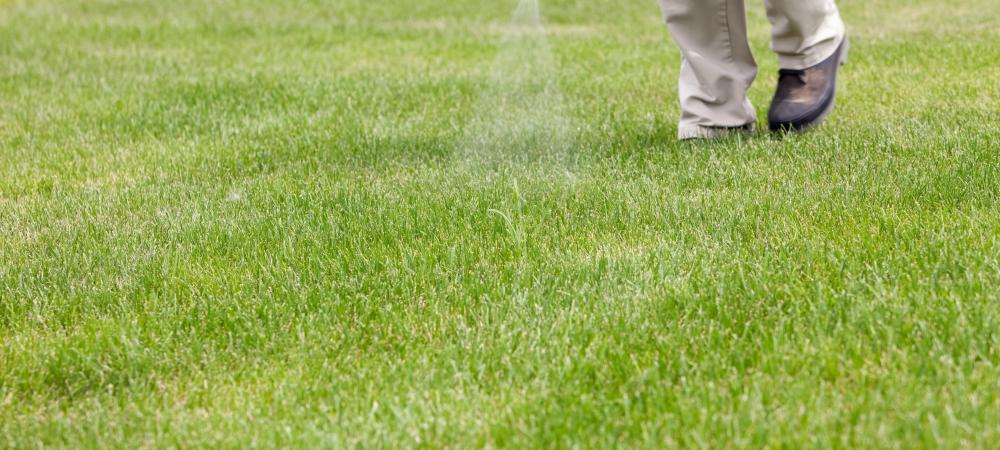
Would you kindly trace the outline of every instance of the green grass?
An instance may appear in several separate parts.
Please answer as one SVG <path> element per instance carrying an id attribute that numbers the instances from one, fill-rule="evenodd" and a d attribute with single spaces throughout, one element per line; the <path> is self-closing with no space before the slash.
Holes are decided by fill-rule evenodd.
<path id="1" fill-rule="evenodd" d="M 992 0 L 840 0 L 854 43 L 837 110 L 824 128 L 785 140 L 764 134 L 693 145 L 675 143 L 677 52 L 652 1 L 543 0 L 549 42 L 573 143 L 556 156 L 519 151 L 483 159 L 466 145 L 474 116 L 499 103 L 488 88 L 515 1 L 2 0 L 0 4 L 0 447 L 425 447 L 988 448 L 1000 441 L 1000 202 L 1000 23 Z M 751 38 L 762 72 L 750 95 L 763 116 L 777 72 L 761 5 L 751 5 Z"/>

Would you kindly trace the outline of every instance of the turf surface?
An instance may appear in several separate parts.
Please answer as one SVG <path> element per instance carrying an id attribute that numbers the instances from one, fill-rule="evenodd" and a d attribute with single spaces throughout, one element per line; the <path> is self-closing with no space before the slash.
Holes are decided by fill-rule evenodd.
<path id="1" fill-rule="evenodd" d="M 854 43 L 837 110 L 823 129 L 800 137 L 777 138 L 762 134 L 695 145 L 675 143 L 677 52 L 652 1 L 543 0 L 547 42 L 525 41 L 511 20 L 514 1 L 0 0 L 0 447 L 438 447 L 987 448 L 1000 441 L 1000 24 L 993 0 L 839 0 Z M 751 93 L 762 117 L 777 73 L 761 4 L 750 6 L 751 38 L 762 74 Z M 513 91 L 502 88 L 519 66 L 537 70 Z"/>

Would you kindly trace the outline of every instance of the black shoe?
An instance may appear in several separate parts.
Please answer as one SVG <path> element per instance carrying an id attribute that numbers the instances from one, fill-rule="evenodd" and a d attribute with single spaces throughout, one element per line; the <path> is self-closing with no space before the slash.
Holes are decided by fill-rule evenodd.
<path id="1" fill-rule="evenodd" d="M 789 131 L 802 132 L 819 125 L 834 107 L 837 75 L 839 67 L 845 63 L 848 51 L 848 41 L 845 39 L 839 48 L 827 59 L 811 67 L 802 70 L 780 69 L 777 89 L 768 114 L 769 127 L 771 131 Z"/>

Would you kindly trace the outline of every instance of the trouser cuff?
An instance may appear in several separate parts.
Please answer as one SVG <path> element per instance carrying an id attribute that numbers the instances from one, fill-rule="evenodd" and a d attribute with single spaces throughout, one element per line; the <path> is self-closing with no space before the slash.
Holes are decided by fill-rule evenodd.
<path id="1" fill-rule="evenodd" d="M 737 127 L 709 127 L 697 125 L 689 125 L 679 127 L 678 132 L 678 140 L 704 139 L 710 139 L 719 138 L 735 134 L 748 132 L 752 130 L 753 126 L 753 121 L 743 126 Z"/>
<path id="2" fill-rule="evenodd" d="M 846 31 L 842 29 L 839 35 L 836 39 L 824 45 L 818 46 L 806 54 L 791 56 L 778 54 L 779 63 L 779 68 L 783 69 L 802 70 L 812 67 L 832 56 L 846 39 Z"/>

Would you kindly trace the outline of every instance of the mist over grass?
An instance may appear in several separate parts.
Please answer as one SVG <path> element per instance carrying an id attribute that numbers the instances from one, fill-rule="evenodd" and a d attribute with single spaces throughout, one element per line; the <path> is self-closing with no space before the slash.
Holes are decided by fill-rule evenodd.
<path id="1" fill-rule="evenodd" d="M 490 170 L 512 164 L 567 164 L 576 142 L 575 129 L 559 82 L 560 68 L 549 42 L 538 0 L 520 0 L 509 24 L 501 28 L 501 36 L 495 60 L 489 65 L 489 78 L 482 86 L 472 117 L 468 122 L 459 141 L 457 151 L 460 164 Z"/>

